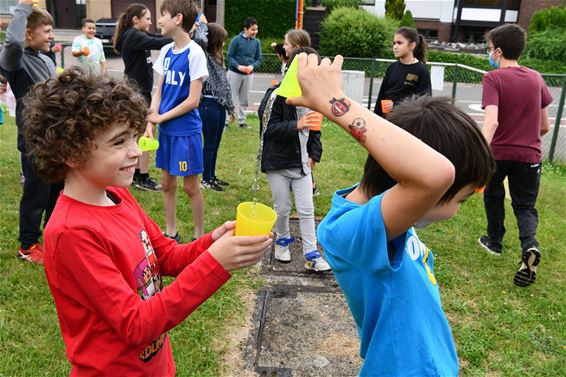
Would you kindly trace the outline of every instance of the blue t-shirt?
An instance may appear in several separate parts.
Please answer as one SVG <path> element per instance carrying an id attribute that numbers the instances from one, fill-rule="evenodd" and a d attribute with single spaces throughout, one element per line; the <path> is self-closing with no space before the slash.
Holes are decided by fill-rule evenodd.
<path id="1" fill-rule="evenodd" d="M 382 195 L 374 197 L 367 203 L 362 205 L 348 201 L 345 197 L 355 187 L 337 191 L 332 200 L 332 208 L 318 227 L 318 236 L 337 281 L 342 288 L 358 329 L 361 343 L 360 355 L 364 360 L 359 376 L 440 376 L 445 377 L 458 376 L 458 358 L 449 325 L 441 306 L 439 290 L 434 274 L 433 253 L 420 241 L 413 228 L 388 243 L 381 210 Z"/>
<path id="2" fill-rule="evenodd" d="M 187 46 L 177 51 L 173 49 L 174 42 L 166 45 L 161 49 L 160 54 L 154 65 L 154 70 L 163 77 L 163 82 L 161 90 L 161 100 L 159 110 L 160 115 L 174 108 L 188 98 L 190 91 L 190 82 L 199 79 L 205 80 L 208 75 L 207 64 L 205 54 L 200 46 L 191 40 Z M 165 135 L 174 136 L 189 136 L 201 133 L 202 127 L 202 122 L 197 108 L 192 110 L 176 118 L 170 120 L 159 125 L 159 131 Z"/>

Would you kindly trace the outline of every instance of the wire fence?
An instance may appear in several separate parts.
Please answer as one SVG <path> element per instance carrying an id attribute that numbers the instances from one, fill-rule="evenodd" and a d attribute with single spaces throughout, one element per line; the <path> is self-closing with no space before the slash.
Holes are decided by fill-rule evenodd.
<path id="1" fill-rule="evenodd" d="M 428 62 L 426 66 L 430 73 L 434 96 L 443 96 L 450 97 L 455 105 L 467 112 L 479 124 L 483 124 L 483 111 L 481 107 L 482 93 L 482 79 L 486 71 L 460 64 L 436 62 Z M 345 57 L 343 67 L 344 74 L 343 78 L 345 93 L 352 98 L 372 109 L 379 90 L 380 85 L 387 68 L 394 60 L 387 59 L 355 58 Z M 551 162 L 556 161 L 566 163 L 566 119 L 562 118 L 566 89 L 566 74 L 543 74 L 544 79 L 553 97 L 553 101 L 548 109 L 551 125 L 551 131 L 542 138 L 543 157 Z M 262 93 L 270 86 L 272 81 L 281 79 L 281 63 L 276 54 L 263 54 L 262 64 L 256 69 L 257 77 L 254 83 L 257 94 L 261 100 Z M 107 59 L 109 74 L 122 75 L 124 68 L 122 59 L 107 49 Z M 64 67 L 76 64 L 76 59 L 72 57 L 69 44 L 65 44 L 63 49 L 57 56 L 59 66 Z M 154 62 L 159 52 L 154 50 L 152 53 Z"/>

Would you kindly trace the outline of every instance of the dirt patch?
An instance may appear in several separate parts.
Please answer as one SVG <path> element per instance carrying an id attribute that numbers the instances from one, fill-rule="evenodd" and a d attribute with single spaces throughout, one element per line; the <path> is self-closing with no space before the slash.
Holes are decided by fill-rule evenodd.
<path id="1" fill-rule="evenodd" d="M 359 348 L 359 339 L 348 335 L 343 333 L 334 333 L 327 335 L 327 339 L 324 339 L 320 345 L 320 348 L 323 353 L 328 354 L 334 356 L 350 356 L 357 355 Z M 354 360 L 358 358 L 356 357 L 351 359 Z"/>
<path id="2" fill-rule="evenodd" d="M 254 326 L 252 322 L 252 316 L 254 308 L 256 304 L 257 295 L 251 288 L 243 286 L 238 286 L 237 293 L 244 305 L 242 314 L 234 316 L 227 325 L 227 332 L 223 340 L 225 343 L 221 345 L 217 344 L 215 348 L 224 351 L 221 362 L 223 366 L 222 371 L 222 376 L 231 377 L 257 377 L 257 373 L 252 370 L 246 368 L 243 352 L 245 344 Z M 252 274 L 258 273 L 259 267 L 254 267 Z"/>

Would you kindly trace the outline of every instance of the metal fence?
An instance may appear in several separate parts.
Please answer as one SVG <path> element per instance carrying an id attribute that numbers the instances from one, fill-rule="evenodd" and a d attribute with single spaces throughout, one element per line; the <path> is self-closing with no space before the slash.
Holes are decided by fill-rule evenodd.
<path id="1" fill-rule="evenodd" d="M 481 108 L 482 90 L 482 77 L 487 72 L 461 64 L 434 62 L 428 62 L 427 67 L 431 75 L 434 96 L 446 96 L 452 98 L 454 104 L 470 114 L 474 120 L 481 125 L 483 121 L 483 112 Z M 553 101 L 549 108 L 549 115 L 551 123 L 551 131 L 542 138 L 543 157 L 551 162 L 556 160 L 566 164 L 566 119 L 562 118 L 566 89 L 566 74 L 543 74 L 546 83 L 553 96 Z M 343 70 L 357 72 L 359 77 L 363 77 L 363 102 L 370 110 L 373 106 L 383 77 L 387 68 L 394 60 L 386 59 L 354 58 L 344 57 Z M 261 99 L 262 94 L 273 81 L 281 78 L 281 63 L 275 54 L 264 54 L 262 64 L 256 71 L 257 75 L 254 84 L 257 98 Z M 118 75 L 123 73 L 124 66 L 121 58 L 107 51 L 108 68 L 110 73 Z M 65 45 L 58 57 L 58 65 L 63 67 L 75 64 L 76 60 L 71 54 L 69 45 Z M 152 51 L 154 61 L 159 51 Z"/>

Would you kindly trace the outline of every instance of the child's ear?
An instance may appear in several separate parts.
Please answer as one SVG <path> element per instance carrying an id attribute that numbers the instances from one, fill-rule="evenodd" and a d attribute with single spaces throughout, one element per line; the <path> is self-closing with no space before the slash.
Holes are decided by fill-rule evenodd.
<path id="1" fill-rule="evenodd" d="M 28 28 L 26 28 L 25 34 L 25 38 L 27 41 L 31 41 L 32 37 L 32 33 L 33 33 L 32 29 Z"/>
<path id="2" fill-rule="evenodd" d="M 71 168 L 75 168 L 76 167 L 76 163 L 73 160 L 69 159 L 65 162 L 66 165 Z"/>
<path id="3" fill-rule="evenodd" d="M 182 13 L 178 13 L 176 16 L 175 24 L 178 25 L 176 26 L 182 25 L 183 21 L 183 15 Z"/>

